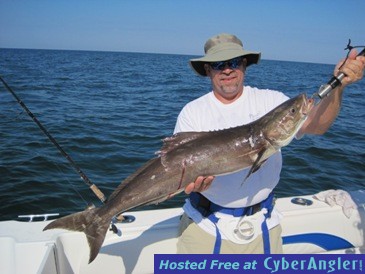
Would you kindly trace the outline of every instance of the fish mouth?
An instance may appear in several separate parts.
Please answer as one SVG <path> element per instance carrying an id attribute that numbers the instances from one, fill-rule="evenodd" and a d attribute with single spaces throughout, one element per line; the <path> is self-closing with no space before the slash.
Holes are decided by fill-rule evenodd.
<path id="1" fill-rule="evenodd" d="M 314 107 L 315 101 L 313 98 L 309 98 L 304 94 L 303 93 L 304 99 L 304 104 L 302 110 L 303 115 L 307 116 L 312 109 Z"/>

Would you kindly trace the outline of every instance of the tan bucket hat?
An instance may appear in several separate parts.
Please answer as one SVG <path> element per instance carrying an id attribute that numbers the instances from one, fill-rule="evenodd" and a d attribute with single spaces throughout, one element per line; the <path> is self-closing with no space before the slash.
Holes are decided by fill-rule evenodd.
<path id="1" fill-rule="evenodd" d="M 205 63 L 210 62 L 226 61 L 240 56 L 244 56 L 247 60 L 247 66 L 258 63 L 261 56 L 261 52 L 254 52 L 248 51 L 243 49 L 243 45 L 240 39 L 239 39 L 234 35 L 223 33 L 210 38 L 206 41 L 204 48 L 205 56 L 201 57 L 202 58 L 191 59 L 189 63 L 193 70 L 199 75 L 203 76 L 207 76 L 204 66 Z"/>

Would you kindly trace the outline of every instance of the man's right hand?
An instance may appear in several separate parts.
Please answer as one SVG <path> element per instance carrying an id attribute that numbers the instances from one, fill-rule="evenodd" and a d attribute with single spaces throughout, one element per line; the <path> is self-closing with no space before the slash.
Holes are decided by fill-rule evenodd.
<path id="1" fill-rule="evenodd" d="M 186 186 L 185 191 L 186 194 L 190 194 L 192 192 L 202 192 L 208 189 L 214 179 L 214 176 L 208 176 L 206 177 L 202 176 L 198 176 L 195 181 L 190 183 Z"/>

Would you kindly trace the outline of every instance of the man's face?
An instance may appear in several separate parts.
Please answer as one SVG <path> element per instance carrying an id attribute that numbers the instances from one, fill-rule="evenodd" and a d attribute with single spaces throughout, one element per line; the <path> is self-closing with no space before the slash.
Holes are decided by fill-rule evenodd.
<path id="1" fill-rule="evenodd" d="M 211 79 L 213 90 L 218 99 L 224 103 L 228 103 L 232 102 L 238 98 L 242 94 L 243 90 L 243 85 L 247 60 L 241 57 L 221 62 L 209 63 L 205 65 L 206 73 Z"/>

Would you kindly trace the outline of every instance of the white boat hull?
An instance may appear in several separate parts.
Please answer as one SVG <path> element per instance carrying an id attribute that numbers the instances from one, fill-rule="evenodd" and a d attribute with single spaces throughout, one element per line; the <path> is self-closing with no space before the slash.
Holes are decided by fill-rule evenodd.
<path id="1" fill-rule="evenodd" d="M 28 222 L 8 221 L 0 222 L 0 273 L 4 274 L 23 273 L 65 274 L 72 273 L 82 274 L 105 273 L 153 273 L 154 254 L 175 254 L 179 221 L 182 211 L 181 207 L 172 209 L 166 209 L 131 212 L 125 214 L 135 216 L 135 221 L 130 223 L 116 224 L 122 235 L 118 235 L 109 230 L 98 257 L 92 263 L 88 265 L 89 249 L 84 233 L 61 230 L 52 230 L 43 232 L 43 228 L 50 222 Z M 313 205 L 299 205 L 291 203 L 292 197 L 277 199 L 276 207 L 283 216 L 282 222 L 284 249 L 284 253 L 306 254 L 323 253 L 365 253 L 365 191 L 357 191 L 351 193 L 353 200 L 357 202 L 358 209 L 353 211 L 350 218 L 345 216 L 341 206 L 330 206 L 314 199 L 310 195 L 301 197 L 312 201 Z"/>

